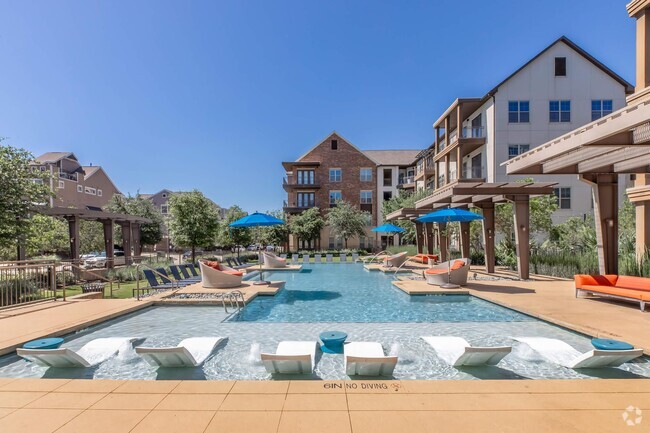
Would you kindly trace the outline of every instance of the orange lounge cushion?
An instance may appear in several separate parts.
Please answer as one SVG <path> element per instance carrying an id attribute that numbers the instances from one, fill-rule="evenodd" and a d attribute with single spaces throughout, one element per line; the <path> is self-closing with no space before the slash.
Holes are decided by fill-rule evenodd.
<path id="1" fill-rule="evenodd" d="M 638 290 L 643 291 L 650 292 L 650 278 L 639 277 L 633 276 L 619 276 L 615 283 L 616 287 L 621 287 L 621 288 Z"/>
<path id="2" fill-rule="evenodd" d="M 427 269 L 425 272 L 425 274 L 432 275 L 436 275 L 445 274 L 448 272 L 447 269 Z"/>
<path id="3" fill-rule="evenodd" d="M 206 266 L 210 267 L 216 270 L 221 270 L 221 267 L 219 262 L 217 261 L 209 261 L 207 260 L 203 262 Z"/>
<path id="4" fill-rule="evenodd" d="M 245 275 L 240 271 L 232 270 L 222 270 L 222 272 L 230 275 L 237 276 L 241 276 Z"/>
<path id="5" fill-rule="evenodd" d="M 590 285 L 585 285 L 580 289 L 585 291 L 610 295 L 646 301 L 650 299 L 650 293 L 643 291 L 632 289 L 617 287 L 606 286 Z"/>
<path id="6" fill-rule="evenodd" d="M 438 260 L 438 256 L 437 255 L 423 254 L 417 254 L 412 258 L 421 263 L 426 264 L 430 261 L 428 260 L 433 260 L 434 262 Z"/>
<path id="7" fill-rule="evenodd" d="M 462 268 L 464 265 L 465 267 L 465 262 L 461 260 L 455 260 L 451 267 L 451 270 L 456 270 Z"/>
<path id="8" fill-rule="evenodd" d="M 596 286 L 615 286 L 619 277 L 616 275 L 575 275 L 574 278 L 576 288 L 581 288 L 585 285 Z"/>

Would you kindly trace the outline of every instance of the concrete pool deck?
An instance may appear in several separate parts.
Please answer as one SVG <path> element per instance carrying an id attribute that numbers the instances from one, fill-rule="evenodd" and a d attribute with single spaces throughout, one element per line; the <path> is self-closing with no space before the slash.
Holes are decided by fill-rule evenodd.
<path id="1" fill-rule="evenodd" d="M 650 409 L 650 381 L 646 380 L 434 381 L 120 381 L 51 379 L 0 379 L 0 432 L 61 433 L 180 432 L 187 433 L 204 432 L 335 433 L 458 432 L 588 432 L 592 433 L 627 431 L 628 427 L 623 415 L 630 406 L 627 419 L 640 422 L 633 431 L 648 431 L 649 421 L 636 415 L 636 407 L 645 412 Z"/>

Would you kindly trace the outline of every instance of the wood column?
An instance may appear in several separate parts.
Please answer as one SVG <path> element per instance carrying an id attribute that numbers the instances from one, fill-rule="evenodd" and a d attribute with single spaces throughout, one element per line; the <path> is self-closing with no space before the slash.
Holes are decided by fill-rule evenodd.
<path id="1" fill-rule="evenodd" d="M 67 218 L 69 227 L 70 253 L 70 258 L 73 264 L 80 265 L 79 261 L 80 255 L 80 220 L 78 216 L 72 216 Z"/>
<path id="2" fill-rule="evenodd" d="M 113 231 L 114 225 L 113 220 L 102 220 L 104 235 L 104 240 L 106 256 L 106 268 L 114 268 L 114 250 Z"/>
<path id="3" fill-rule="evenodd" d="M 628 189 L 628 196 L 635 206 L 636 254 L 637 260 L 642 260 L 643 256 L 649 251 L 650 247 L 650 175 L 646 174 L 637 174 L 634 187 L 633 189 Z"/>
<path id="4" fill-rule="evenodd" d="M 599 274 L 618 274 L 618 175 L 614 174 L 596 174 L 594 175 L 581 175 L 580 179 L 591 184 L 594 203 L 594 210 L 597 240 L 597 244 L 599 268 Z"/>
<path id="5" fill-rule="evenodd" d="M 125 263 L 128 265 L 132 263 L 132 255 L 131 251 L 132 245 L 132 225 L 130 221 L 126 221 L 121 223 L 122 237 L 124 254 L 125 258 Z"/>
<path id="6" fill-rule="evenodd" d="M 482 221 L 484 242 L 486 271 L 489 273 L 494 273 L 495 269 L 495 210 L 493 202 L 488 204 L 482 205 L 483 220 Z"/>
<path id="7" fill-rule="evenodd" d="M 424 251 L 424 224 L 420 222 L 415 221 L 416 240 L 417 250 L 418 254 L 422 254 Z"/>
<path id="8" fill-rule="evenodd" d="M 140 256 L 142 255 L 141 232 L 141 227 L 142 227 L 140 223 L 133 223 L 131 226 L 132 240 L 133 254 L 135 261 L 139 262 Z"/>
<path id="9" fill-rule="evenodd" d="M 514 221 L 515 229 L 516 252 L 519 276 L 522 279 L 529 279 L 530 242 L 529 231 L 530 231 L 529 212 L 529 196 L 515 196 L 513 200 Z"/>
<path id="10" fill-rule="evenodd" d="M 427 253 L 429 254 L 433 254 L 434 250 L 434 224 L 432 223 L 427 223 L 425 224 L 426 230 L 426 237 Z"/>
<path id="11" fill-rule="evenodd" d="M 438 234 L 440 250 L 440 261 L 443 262 L 448 260 L 448 245 L 446 229 L 447 229 L 447 223 L 438 223 Z"/>
<path id="12" fill-rule="evenodd" d="M 470 258 L 470 222 L 460 222 L 460 233 L 461 249 L 461 253 L 463 258 Z"/>

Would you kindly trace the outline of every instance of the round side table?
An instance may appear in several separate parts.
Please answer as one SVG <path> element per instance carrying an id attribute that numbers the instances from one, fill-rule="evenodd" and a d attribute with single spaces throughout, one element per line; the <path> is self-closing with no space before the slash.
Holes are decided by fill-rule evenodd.
<path id="1" fill-rule="evenodd" d="M 597 349 L 602 350 L 631 350 L 635 347 L 628 343 L 621 341 L 610 339 L 605 339 L 595 338 L 591 341 L 593 346 Z"/>
<path id="2" fill-rule="evenodd" d="M 319 336 L 322 342 L 321 350 L 325 353 L 331 353 L 335 354 L 343 352 L 343 345 L 348 336 L 346 333 L 337 331 L 327 331 L 320 334 Z"/>
<path id="3" fill-rule="evenodd" d="M 51 338 L 47 338 L 35 340 L 28 342 L 23 345 L 23 348 L 28 349 L 54 349 L 59 348 L 64 341 L 64 339 L 59 337 L 55 337 Z"/>

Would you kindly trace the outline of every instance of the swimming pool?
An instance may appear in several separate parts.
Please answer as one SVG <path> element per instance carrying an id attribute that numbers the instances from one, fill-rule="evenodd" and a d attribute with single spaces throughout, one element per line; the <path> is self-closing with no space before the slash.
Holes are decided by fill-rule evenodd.
<path id="1" fill-rule="evenodd" d="M 388 276 L 374 272 L 369 273 L 357 265 L 311 265 L 312 273 L 275 273 L 271 278 L 287 280 L 287 287 L 274 297 L 262 297 L 255 300 L 247 307 L 248 312 L 233 317 L 218 306 L 155 306 L 114 319 L 66 337 L 64 346 L 76 351 L 92 339 L 104 337 L 145 337 L 144 346 L 174 346 L 186 338 L 200 336 L 221 336 L 227 338 L 201 368 L 155 369 L 139 357 L 134 350 L 127 350 L 93 368 L 83 369 L 66 369 L 44 368 L 12 355 L 0 358 L 0 377 L 48 377 L 114 379 L 149 379 L 267 380 L 271 378 L 259 361 L 259 352 L 273 352 L 282 340 L 316 341 L 320 332 L 338 330 L 348 333 L 348 341 L 375 341 L 381 343 L 386 353 L 397 355 L 399 360 L 393 377 L 397 379 L 538 379 L 616 377 L 650 377 L 650 363 L 644 358 L 626 364 L 621 367 L 588 371 L 577 371 L 551 363 L 509 337 L 518 336 L 557 338 L 566 342 L 582 353 L 592 349 L 589 338 L 472 297 L 452 296 L 453 300 L 445 300 L 442 296 L 412 298 L 392 286 Z M 461 336 L 474 345 L 496 346 L 513 344 L 513 351 L 495 367 L 454 368 L 446 363 L 419 337 L 428 335 L 444 335 Z M 287 376 L 282 378 L 351 379 L 345 374 L 342 354 L 325 354 L 319 351 L 313 376 Z M 340 296 L 323 295 L 318 292 L 338 292 Z M 317 292 L 297 296 L 292 291 Z M 362 275 L 375 283 L 359 282 Z M 402 315 L 394 315 L 391 310 L 400 311 Z"/>

